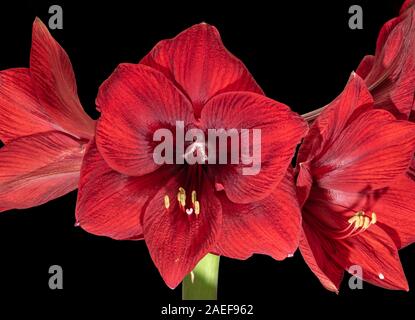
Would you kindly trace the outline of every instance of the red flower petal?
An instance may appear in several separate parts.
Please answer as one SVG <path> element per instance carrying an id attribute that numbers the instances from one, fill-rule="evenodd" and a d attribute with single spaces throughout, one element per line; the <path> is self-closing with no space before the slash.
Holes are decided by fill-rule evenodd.
<path id="1" fill-rule="evenodd" d="M 406 172 L 412 157 L 415 146 L 415 125 L 405 121 L 398 121 L 388 112 L 381 110 L 370 110 L 360 116 L 347 127 L 337 138 L 323 155 L 315 161 L 313 168 L 313 174 L 322 188 L 346 191 L 358 191 L 378 189 L 389 185 L 398 176 Z"/>
<path id="2" fill-rule="evenodd" d="M 365 79 L 372 69 L 375 59 L 376 58 L 372 55 L 366 55 L 362 60 L 356 70 L 356 72 L 361 78 Z"/>
<path id="3" fill-rule="evenodd" d="M 313 177 L 311 173 L 310 162 L 306 161 L 308 162 L 303 162 L 299 163 L 299 165 L 297 169 L 298 172 L 296 181 L 298 201 L 300 205 L 300 207 L 302 207 L 307 199 L 308 199 L 311 189 L 313 185 Z"/>
<path id="4" fill-rule="evenodd" d="M 300 230 L 301 216 L 294 187 L 291 170 L 290 169 L 286 176 L 272 193 L 266 199 L 248 204 L 236 204 L 229 201 L 225 195 L 220 198 L 222 204 L 223 220 L 223 224 L 222 231 L 216 246 L 216 252 L 221 255 L 236 259 L 247 259 L 254 253 L 270 255 L 277 260 L 282 260 L 294 253 L 298 246 Z"/>
<path id="5" fill-rule="evenodd" d="M 397 249 L 389 235 L 378 226 L 374 225 L 361 234 L 355 237 L 349 238 L 345 241 L 340 243 L 348 250 L 348 255 L 336 256 L 341 259 L 344 259 L 347 269 L 352 265 L 358 265 L 362 267 L 364 280 L 374 285 L 388 289 L 409 291 L 408 284 L 401 265 Z"/>
<path id="6" fill-rule="evenodd" d="M 342 94 L 329 105 L 314 122 L 299 151 L 298 160 L 300 171 L 306 169 L 306 164 L 312 162 L 311 175 L 319 181 L 321 187 L 346 191 L 360 191 L 381 188 L 388 185 L 395 177 L 401 174 L 407 169 L 415 147 L 415 141 L 414 126 L 408 122 L 396 121 L 392 115 L 382 110 L 371 110 L 361 113 L 370 108 L 370 96 L 361 78 L 357 75 L 352 77 Z"/>
<path id="7" fill-rule="evenodd" d="M 415 206 L 413 193 L 415 189 L 415 181 L 405 175 L 404 175 L 394 183 L 382 196 L 376 204 L 375 202 L 374 211 L 381 213 L 385 216 L 385 230 L 395 242 L 396 246 L 400 249 L 409 245 L 415 242 Z M 383 225 L 380 222 L 379 225 Z"/>
<path id="8" fill-rule="evenodd" d="M 66 53 L 58 43 L 53 38 L 44 24 L 37 18 L 33 25 L 32 46 L 30 60 L 30 74 L 32 78 L 32 83 L 36 91 L 37 96 L 42 107 L 56 124 L 65 129 L 65 131 L 80 138 L 90 139 L 94 134 L 94 123 L 84 111 L 78 99 L 75 78 L 70 60 Z"/>
<path id="9" fill-rule="evenodd" d="M 225 193 L 232 202 L 239 203 L 249 203 L 266 198 L 282 180 L 293 156 L 296 147 L 308 129 L 304 120 L 286 106 L 273 100 L 257 94 L 248 92 L 223 93 L 209 101 L 202 111 L 201 122 L 205 129 L 213 128 L 218 129 L 249 129 L 251 144 L 250 154 L 252 155 L 252 138 L 253 134 L 251 129 L 261 129 L 261 158 L 256 160 L 262 164 L 259 173 L 252 175 L 244 175 L 244 170 L 253 165 L 236 164 L 222 165 L 215 168 L 215 179 L 224 186 Z M 257 148 L 258 144 L 253 146 Z"/>
<path id="10" fill-rule="evenodd" d="M 78 195 L 76 214 L 77 221 L 82 228 L 90 233 L 97 235 L 110 237 L 118 240 L 143 238 L 142 231 L 141 218 L 147 201 L 153 197 L 159 188 L 166 180 L 168 176 L 166 171 L 158 171 L 150 175 L 139 177 L 129 177 L 112 170 L 105 162 L 96 147 L 95 141 L 92 141 L 87 150 L 82 167 Z"/>
<path id="11" fill-rule="evenodd" d="M 414 7 L 414 0 L 405 0 L 405 1 L 400 10 L 400 13 L 401 15 L 405 13 L 405 11 L 412 7 L 413 5 Z"/>
<path id="12" fill-rule="evenodd" d="M 203 179 L 202 191 L 200 193 L 200 205 L 201 211 L 197 217 L 193 214 L 189 216 L 184 212 L 180 211 L 177 201 L 172 201 L 168 210 L 164 207 L 164 198 L 166 194 L 171 199 L 176 199 L 178 187 L 182 186 L 185 178 L 183 171 L 174 177 L 160 189 L 156 196 L 151 200 L 145 212 L 143 223 L 145 240 L 153 260 L 165 282 L 171 288 L 175 288 L 183 279 L 210 250 L 215 242 L 222 223 L 222 212 L 220 202 L 215 196 L 213 187 L 207 179 Z"/>
<path id="13" fill-rule="evenodd" d="M 40 105 L 35 94 L 30 76 L 29 70 L 24 68 L 10 69 L 0 72 L 0 139 L 6 143 L 11 140 L 19 137 L 47 131 L 60 130 L 57 124 L 53 123 L 47 113 Z"/>
<path id="14" fill-rule="evenodd" d="M 79 141 L 75 140 L 64 134 L 57 132 L 46 132 L 16 139 L 11 141 L 5 146 L 0 149 L 0 211 L 16 208 L 22 209 L 39 205 L 61 196 L 77 188 L 80 168 L 84 151 L 84 147 Z"/>
<path id="15" fill-rule="evenodd" d="M 376 43 L 376 54 L 381 55 L 383 49 L 387 49 L 385 52 L 385 57 L 388 66 L 395 55 L 401 44 L 402 38 L 402 33 L 398 33 L 396 36 L 396 41 L 391 42 L 391 46 L 385 48 L 385 44 L 388 40 L 389 37 L 394 29 L 399 23 L 399 22 L 403 20 L 399 17 L 395 17 L 384 24 L 381 29 L 378 36 Z"/>
<path id="16" fill-rule="evenodd" d="M 195 109 L 195 113 L 198 117 L 202 108 L 209 99 L 220 93 L 232 91 L 249 91 L 263 94 L 262 90 L 257 84 L 242 62 L 226 50 L 221 40 L 219 33 L 216 28 L 205 23 L 201 23 L 190 28 L 181 33 L 173 39 L 161 41 L 154 48 L 140 63 L 148 65 L 162 72 L 179 86 L 191 100 Z"/>
<path id="17" fill-rule="evenodd" d="M 339 272 L 340 268 L 347 271 L 352 266 L 356 265 L 361 267 L 363 272 L 363 280 L 388 289 L 402 289 L 407 290 L 407 284 L 400 263 L 395 243 L 390 236 L 394 231 L 388 225 L 388 216 L 398 215 L 396 208 L 390 207 L 393 212 L 376 211 L 377 222 L 364 231 L 357 235 L 341 239 L 336 238 L 342 236 L 341 225 L 346 226 L 348 218 L 359 210 L 365 210 L 370 217 L 370 212 L 375 211 L 377 198 L 376 194 L 371 195 L 361 194 L 362 195 L 313 188 L 313 196 L 303 209 L 303 228 L 306 238 L 301 240 L 300 249 L 313 272 L 318 276 L 320 280 L 331 291 L 333 283 L 337 289 L 340 282 Z"/>
<path id="18" fill-rule="evenodd" d="M 327 106 L 313 123 L 299 150 L 297 163 L 305 162 L 316 157 L 335 141 L 340 134 L 349 123 L 358 116 L 372 107 L 373 100 L 363 80 L 356 74 L 352 73 L 346 86 L 342 93 L 333 101 Z"/>
<path id="19" fill-rule="evenodd" d="M 310 228 L 307 224 L 303 223 L 303 233 L 301 237 L 299 248 L 302 255 L 305 261 L 312 271 L 317 277 L 323 286 L 329 290 L 338 293 L 342 279 L 344 274 L 344 270 L 343 266 L 338 265 L 333 257 L 337 254 L 341 254 L 331 239 L 327 239 L 321 234 Z"/>
<path id="20" fill-rule="evenodd" d="M 98 148 L 107 163 L 115 170 L 128 175 L 144 175 L 156 170 L 160 165 L 156 164 L 153 158 L 153 152 L 156 145 L 153 139 L 153 134 L 156 129 L 175 127 L 177 121 L 183 121 L 186 125 L 194 120 L 191 105 L 184 95 L 161 73 L 147 66 L 136 64 L 121 64 L 101 87 L 96 101 L 103 111 L 97 126 L 96 139 Z"/>

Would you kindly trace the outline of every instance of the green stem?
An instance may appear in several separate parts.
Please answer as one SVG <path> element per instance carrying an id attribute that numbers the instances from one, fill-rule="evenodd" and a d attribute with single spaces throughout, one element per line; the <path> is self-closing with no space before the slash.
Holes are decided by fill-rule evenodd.
<path id="1" fill-rule="evenodd" d="M 211 254 L 207 254 L 197 265 L 190 275 L 186 276 L 182 283 L 182 300 L 217 300 L 218 270 L 219 272 L 219 256 Z"/>

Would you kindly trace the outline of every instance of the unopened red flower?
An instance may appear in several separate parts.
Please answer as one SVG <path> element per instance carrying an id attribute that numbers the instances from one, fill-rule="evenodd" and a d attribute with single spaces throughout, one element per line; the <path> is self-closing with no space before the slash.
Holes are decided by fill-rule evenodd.
<path id="1" fill-rule="evenodd" d="M 307 264 L 325 287 L 332 291 L 338 291 L 345 270 L 355 265 L 360 266 L 363 272 L 363 279 L 375 285 L 390 289 L 409 289 L 398 255 L 398 249 L 415 241 L 415 200 L 413 196 L 415 185 L 405 174 L 415 147 L 415 125 L 407 121 L 400 121 L 387 111 L 373 108 L 373 100 L 363 80 L 354 73 L 342 94 L 326 107 L 313 124 L 299 151 L 297 184 L 300 204 L 302 205 L 303 232 L 300 244 L 300 250 Z"/>
<path id="2" fill-rule="evenodd" d="M 173 39 L 162 41 L 138 64 L 121 64 L 99 90 L 97 105 L 102 114 L 97 125 L 96 141 L 89 146 L 82 169 L 76 214 L 78 223 L 88 232 L 118 239 L 144 239 L 154 262 L 169 287 L 176 287 L 204 255 L 212 251 L 229 257 L 244 259 L 255 253 L 264 253 L 281 260 L 294 251 L 298 245 L 300 214 L 291 173 L 287 171 L 296 146 L 307 131 L 306 123 L 285 105 L 266 98 L 244 65 L 224 48 L 217 30 L 208 24 L 199 24 L 188 29 Z M 243 164 L 169 164 L 159 165 L 153 160 L 154 143 L 152 139 L 154 132 L 161 128 L 174 128 L 176 121 L 183 121 L 186 129 L 199 128 L 205 132 L 209 129 L 253 128 L 262 129 L 261 171 L 256 175 L 242 175 Z"/>
<path id="3" fill-rule="evenodd" d="M 77 95 L 75 78 L 70 61 L 66 53 L 53 38 L 40 20 L 36 19 L 33 25 L 32 45 L 29 68 L 17 68 L 0 71 L 0 138 L 5 145 L 0 150 L 0 211 L 16 208 L 26 208 L 42 204 L 77 188 L 81 163 L 85 149 L 85 145 L 94 135 L 94 122 L 83 110 Z"/>

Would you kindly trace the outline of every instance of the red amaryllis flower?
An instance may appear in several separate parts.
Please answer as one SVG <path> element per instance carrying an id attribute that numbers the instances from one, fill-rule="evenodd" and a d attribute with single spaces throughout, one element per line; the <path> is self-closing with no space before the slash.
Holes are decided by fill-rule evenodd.
<path id="1" fill-rule="evenodd" d="M 391 289 L 409 289 L 398 257 L 398 249 L 415 241 L 415 205 L 413 197 L 414 183 L 405 175 L 415 146 L 415 126 L 407 121 L 400 121 L 387 111 L 373 108 L 373 100 L 363 80 L 354 73 L 342 94 L 326 107 L 313 124 L 299 151 L 297 184 L 300 204 L 302 205 L 303 232 L 300 244 L 300 250 L 307 264 L 327 289 L 338 292 L 344 271 L 354 265 L 359 265 L 363 271 L 363 279 L 375 285 Z"/>
<path id="2" fill-rule="evenodd" d="M 144 239 L 154 262 L 169 287 L 175 288 L 205 254 L 211 251 L 234 258 L 244 259 L 255 253 L 264 253 L 281 260 L 294 251 L 298 244 L 300 215 L 291 173 L 286 173 L 296 146 L 307 130 L 305 122 L 285 105 L 266 98 L 243 64 L 224 48 L 217 30 L 206 24 L 199 24 L 188 29 L 173 39 L 162 41 L 138 64 L 121 64 L 100 89 L 96 103 L 102 114 L 97 126 L 96 141 L 88 148 L 82 168 L 76 215 L 79 225 L 90 233 L 107 236 L 117 239 Z M 174 128 L 176 121 L 184 121 L 185 128 L 214 129 L 246 128 L 262 130 L 261 171 L 256 175 L 242 175 L 243 164 L 213 165 L 207 164 L 157 165 L 153 159 L 154 143 L 151 138 L 158 128 Z"/>
<path id="3" fill-rule="evenodd" d="M 374 99 L 375 106 L 390 111 L 399 119 L 415 121 L 415 9 L 413 0 L 407 0 L 402 6 L 399 16 L 387 22 L 382 28 L 378 37 L 375 56 L 369 55 L 364 57 L 356 71 L 360 76 L 364 78 Z M 408 172 L 410 177 L 415 181 L 415 155 Z"/>
<path id="4" fill-rule="evenodd" d="M 77 188 L 79 173 L 86 142 L 94 136 L 94 122 L 84 112 L 77 96 L 75 79 L 69 58 L 65 52 L 53 38 L 40 20 L 36 19 L 33 26 L 32 46 L 30 58 L 30 68 L 9 69 L 0 72 L 0 138 L 5 145 L 0 150 L 0 211 L 16 208 L 26 208 L 42 204 Z"/>
<path id="5" fill-rule="evenodd" d="M 414 107 L 415 81 L 415 10 L 412 0 L 405 2 L 402 7 L 400 16 L 392 19 L 386 23 L 382 28 L 377 39 L 375 55 L 368 55 L 364 57 L 357 69 L 356 73 L 364 79 L 374 99 L 375 106 L 390 111 L 399 119 L 408 119 Z"/>

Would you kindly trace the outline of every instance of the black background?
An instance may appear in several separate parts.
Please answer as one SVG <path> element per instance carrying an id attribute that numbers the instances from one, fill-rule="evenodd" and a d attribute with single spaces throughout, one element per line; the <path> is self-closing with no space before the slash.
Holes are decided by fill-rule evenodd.
<path id="1" fill-rule="evenodd" d="M 63 9 L 64 28 L 51 32 L 69 54 L 77 77 L 79 95 L 84 107 L 92 117 L 97 118 L 94 102 L 98 88 L 120 62 L 138 62 L 159 40 L 172 37 L 193 24 L 204 21 L 214 25 L 218 28 L 228 49 L 242 59 L 268 96 L 289 105 L 295 112 L 304 113 L 324 105 L 340 93 L 350 74 L 365 54 L 373 53 L 378 32 L 383 23 L 398 14 L 401 1 L 277 1 L 225 2 L 199 1 L 187 2 L 176 0 L 166 4 L 158 1 L 142 2 L 73 2 L 16 2 L 12 4 L 0 3 L 0 69 L 28 66 L 32 23 L 37 15 L 47 24 L 49 18 L 48 7 L 59 3 Z M 15 210 L 0 214 L 0 316 L 4 306 L 12 301 L 20 303 L 14 311 L 24 310 L 30 302 L 36 302 L 35 307 L 47 313 L 56 305 L 63 312 L 75 311 L 81 313 L 86 306 L 93 313 L 115 309 L 119 311 L 131 311 L 136 319 L 159 319 L 161 306 L 171 303 L 181 304 L 181 289 L 169 290 L 161 279 L 149 256 L 144 242 L 117 241 L 91 235 L 73 225 L 76 191 L 40 207 L 19 211 Z M 406 311 L 405 307 L 415 306 L 415 292 L 395 292 L 377 288 L 365 283 L 363 290 L 349 290 L 346 276 L 339 296 L 324 290 L 297 252 L 294 258 L 279 263 L 266 256 L 256 256 L 244 262 L 222 258 L 219 285 L 219 303 L 240 303 L 254 304 L 257 319 L 278 318 L 281 312 L 287 312 L 294 316 L 300 313 L 322 315 L 349 315 L 357 318 L 366 311 L 370 312 L 392 310 L 396 313 Z M 415 246 L 401 250 L 401 258 L 411 287 L 415 289 Z M 364 14 L 364 30 L 350 30 L 348 26 L 348 8 L 353 4 L 362 5 Z M 64 290 L 50 290 L 48 286 L 48 267 L 54 264 L 63 266 Z M 61 318 L 62 313 L 55 313 L 56 318 Z"/>

